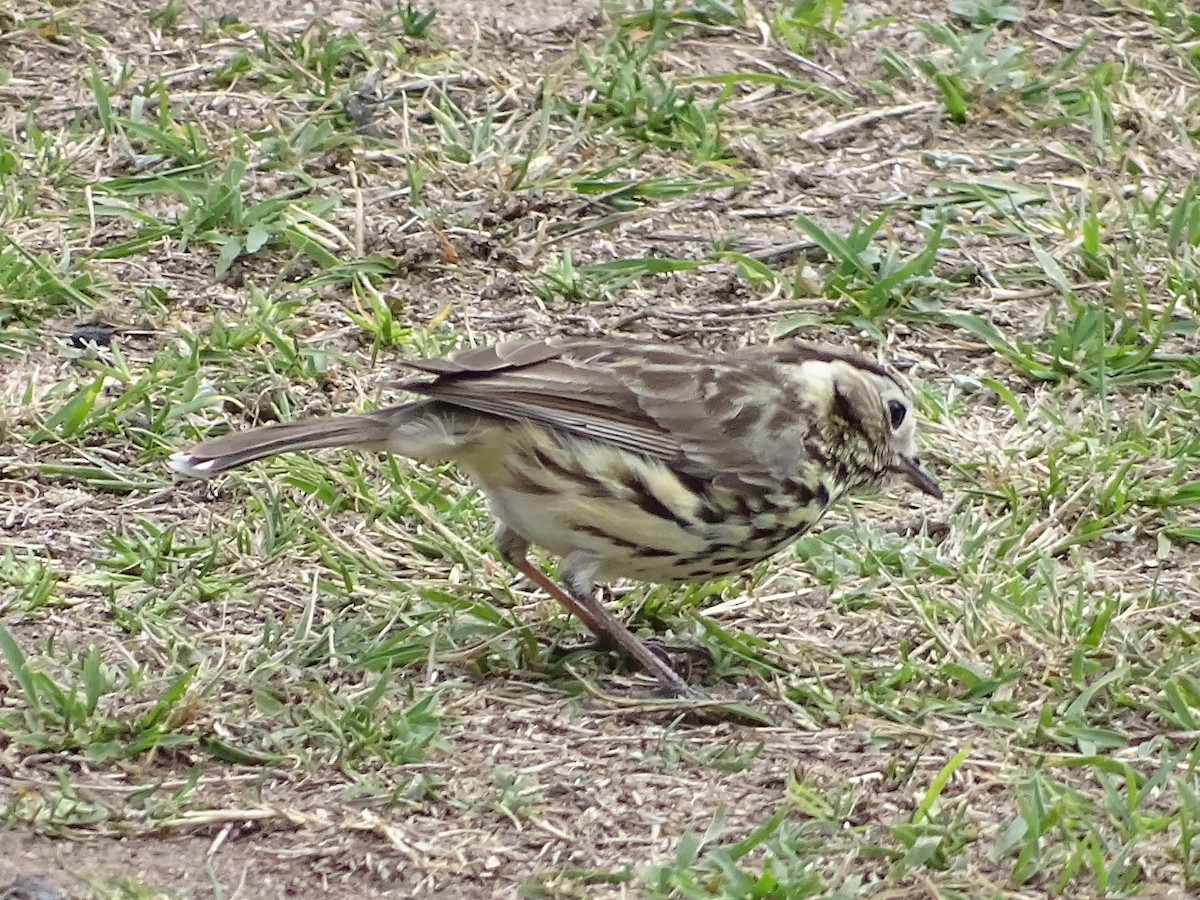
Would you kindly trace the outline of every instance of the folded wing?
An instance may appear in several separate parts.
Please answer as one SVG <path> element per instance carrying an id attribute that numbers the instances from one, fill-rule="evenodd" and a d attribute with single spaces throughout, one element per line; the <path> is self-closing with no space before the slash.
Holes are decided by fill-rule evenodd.
<path id="1" fill-rule="evenodd" d="M 778 477 L 795 468 L 804 443 L 790 439 L 781 443 L 778 435 L 763 435 L 762 409 L 797 409 L 798 398 L 783 397 L 784 385 L 772 376 L 770 359 L 760 354 L 710 354 L 684 348 L 581 339 L 556 343 L 542 341 L 514 342 L 463 351 L 438 359 L 408 361 L 404 365 L 434 377 L 406 382 L 402 387 L 435 400 L 495 416 L 527 421 L 656 459 L 696 477 L 717 477 L 733 468 L 751 476 Z"/>

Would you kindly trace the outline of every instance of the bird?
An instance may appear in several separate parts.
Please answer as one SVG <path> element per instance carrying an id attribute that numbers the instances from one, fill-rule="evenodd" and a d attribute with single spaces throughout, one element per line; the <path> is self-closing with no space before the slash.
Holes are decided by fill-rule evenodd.
<path id="1" fill-rule="evenodd" d="M 791 339 L 718 351 L 614 337 L 513 340 L 400 363 L 411 375 L 397 385 L 420 399 L 366 413 L 304 418 L 211 437 L 168 460 L 174 472 L 203 479 L 279 453 L 339 447 L 383 451 L 431 464 L 452 461 L 481 489 L 498 524 L 494 544 L 499 556 L 578 618 L 603 644 L 623 652 L 655 678 L 662 696 L 698 696 L 659 651 L 634 635 L 598 598 L 597 584 L 617 579 L 666 584 L 704 582 L 745 571 L 790 545 L 813 526 L 839 498 L 898 476 L 923 493 L 940 500 L 943 493 L 918 456 L 912 399 L 899 377 L 853 351 Z M 557 584 L 528 557 L 533 546 L 560 559 Z"/>

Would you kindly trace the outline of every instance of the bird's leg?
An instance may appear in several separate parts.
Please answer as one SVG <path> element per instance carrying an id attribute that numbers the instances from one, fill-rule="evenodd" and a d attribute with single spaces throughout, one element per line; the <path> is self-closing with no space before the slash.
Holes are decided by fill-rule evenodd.
<path id="1" fill-rule="evenodd" d="M 680 644 L 670 643 L 654 636 L 640 640 L 645 646 L 678 672 L 682 673 L 685 679 L 689 679 L 693 664 L 710 667 L 714 662 L 712 654 L 706 648 L 692 644 Z M 611 635 L 592 631 L 595 636 L 592 640 L 558 648 L 558 655 L 562 656 L 583 650 L 596 652 L 625 654 L 622 648 Z"/>
<path id="2" fill-rule="evenodd" d="M 530 542 L 506 526 L 501 526 L 495 537 L 495 544 L 501 557 L 581 620 L 591 632 L 603 641 L 610 641 L 655 677 L 662 692 L 668 696 L 692 696 L 695 692 L 671 667 L 633 634 L 595 596 L 591 575 L 595 564 L 590 558 L 572 554 L 562 561 L 561 573 L 566 586 L 565 591 L 543 574 L 527 557 Z"/>
<path id="3" fill-rule="evenodd" d="M 713 654 L 705 647 L 692 644 L 671 643 L 656 637 L 642 639 L 643 644 L 654 653 L 678 671 L 682 665 L 686 673 L 690 674 L 693 663 L 702 666 L 712 666 L 714 662 Z M 600 636 L 590 645 L 592 649 L 604 652 L 621 652 L 621 648 L 614 643 L 608 636 Z M 588 644 L 579 647 L 566 649 L 588 649 Z"/>
<path id="4" fill-rule="evenodd" d="M 560 566 L 560 577 L 567 595 L 590 614 L 596 625 L 589 627 L 601 643 L 613 645 L 622 653 L 637 662 L 658 681 L 660 690 L 664 695 L 674 697 L 695 696 L 696 692 L 680 676 L 668 662 L 645 642 L 636 637 L 597 597 L 593 580 L 595 561 L 587 554 L 578 551 L 567 556 Z"/>
<path id="5" fill-rule="evenodd" d="M 498 552 L 502 559 L 531 581 L 558 601 L 585 624 L 593 634 L 602 635 L 602 627 L 588 610 L 566 594 L 528 559 L 527 555 L 530 545 L 525 538 L 506 526 L 501 525 L 493 539 Z"/>

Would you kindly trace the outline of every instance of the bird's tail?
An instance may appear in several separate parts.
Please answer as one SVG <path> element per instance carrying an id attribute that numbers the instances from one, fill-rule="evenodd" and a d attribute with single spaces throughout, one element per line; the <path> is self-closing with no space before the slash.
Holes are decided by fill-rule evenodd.
<path id="1" fill-rule="evenodd" d="M 309 419 L 234 432 L 203 441 L 187 451 L 174 454 L 168 464 L 174 471 L 196 478 L 204 478 L 280 453 L 333 447 L 387 450 L 408 430 L 427 431 L 421 414 L 427 403 L 416 402 L 373 413 Z M 423 456 L 421 452 L 407 452 L 407 456 Z"/>

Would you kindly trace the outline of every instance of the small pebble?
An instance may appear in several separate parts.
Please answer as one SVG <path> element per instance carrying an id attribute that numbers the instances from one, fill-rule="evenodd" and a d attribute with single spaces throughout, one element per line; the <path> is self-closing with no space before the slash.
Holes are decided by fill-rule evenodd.
<path id="1" fill-rule="evenodd" d="M 67 895 L 53 885 L 36 876 L 22 876 L 0 890 L 0 900 L 68 900 Z"/>
<path id="2" fill-rule="evenodd" d="M 87 325 L 77 328 L 68 338 L 68 343 L 73 347 L 80 349 L 85 349 L 89 346 L 106 347 L 110 345 L 117 330 L 106 326 Z"/>

